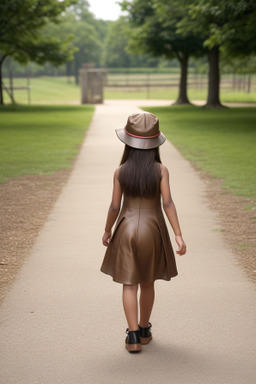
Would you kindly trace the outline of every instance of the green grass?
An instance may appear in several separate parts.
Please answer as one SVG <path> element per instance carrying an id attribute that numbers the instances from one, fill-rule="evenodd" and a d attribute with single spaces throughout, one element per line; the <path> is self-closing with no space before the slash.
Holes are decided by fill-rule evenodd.
<path id="1" fill-rule="evenodd" d="M 167 137 L 180 151 L 186 158 L 195 163 L 196 166 L 211 175 L 224 180 L 224 187 L 231 189 L 234 194 L 245 196 L 256 199 L 256 108 L 237 108 L 217 110 L 210 110 L 202 108 L 189 106 L 173 106 L 171 107 L 144 108 L 159 116 L 161 130 L 165 133 Z"/>
<path id="2" fill-rule="evenodd" d="M 137 85 L 136 89 L 130 88 L 113 88 L 105 87 L 104 94 L 105 99 L 153 99 L 176 100 L 178 92 L 178 75 L 172 74 L 150 74 L 150 77 L 146 74 L 131 74 L 109 74 L 108 76 L 110 83 L 123 84 L 126 82 L 128 84 L 134 83 Z M 38 78 L 30 78 L 31 104 L 74 104 L 80 102 L 80 90 L 79 86 L 75 85 L 72 77 L 69 83 L 65 77 L 42 77 Z M 252 83 L 252 91 L 248 93 L 244 91 L 235 91 L 231 89 L 231 79 L 229 89 L 227 85 L 223 86 L 221 93 L 221 98 L 222 102 L 239 102 L 256 103 L 256 89 L 255 87 L 256 81 L 253 76 Z M 207 94 L 207 80 L 206 75 L 199 79 L 197 86 L 188 86 L 188 95 L 191 100 L 206 100 Z M 28 95 L 26 90 L 15 90 L 15 99 L 17 103 L 28 104 Z M 173 87 L 163 88 L 158 88 L 152 87 L 146 88 L 140 84 L 144 83 L 149 80 L 151 84 L 159 84 L 172 83 Z M 14 87 L 22 87 L 27 86 L 26 79 L 14 79 Z M 4 96 L 7 103 L 11 101 L 5 91 Z M 9 80 L 4 79 L 7 86 Z M 227 76 L 226 81 L 230 78 Z"/>
<path id="3" fill-rule="evenodd" d="M 174 89 L 153 89 L 153 88 L 146 90 L 142 88 L 141 89 L 140 91 L 129 90 L 109 89 L 107 88 L 104 92 L 105 99 L 115 100 L 116 99 L 130 99 L 128 100 L 135 99 L 141 100 L 150 99 L 169 100 L 173 100 L 177 98 L 177 91 Z"/>
<path id="4" fill-rule="evenodd" d="M 80 88 L 76 85 L 72 78 L 72 82 L 68 82 L 66 78 L 62 77 L 40 77 L 36 78 L 30 78 L 30 88 L 31 104 L 45 104 L 49 105 L 51 103 L 60 105 L 69 102 L 80 102 Z M 28 104 L 28 93 L 26 89 L 22 90 L 15 90 L 15 102 L 23 104 Z M 14 87 L 27 87 L 27 80 L 24 78 L 18 78 L 14 80 Z M 5 91 L 4 95 L 6 102 L 11 102 L 8 96 Z M 8 84 L 7 79 L 4 83 Z"/>
<path id="5" fill-rule="evenodd" d="M 146 89 L 141 87 L 141 89 L 136 91 L 129 89 L 125 91 L 121 89 L 106 88 L 104 94 L 106 99 L 137 99 L 141 100 L 146 99 L 169 100 L 176 100 L 178 95 L 178 90 L 174 88 L 150 88 Z M 221 93 L 221 102 L 226 103 L 256 103 L 256 92 L 246 93 L 247 92 L 237 91 L 223 90 Z M 190 100 L 207 100 L 207 89 L 198 90 L 200 89 L 188 89 L 188 96 Z"/>
<path id="6" fill-rule="evenodd" d="M 48 174 L 61 169 L 68 169 L 72 166 L 72 162 L 79 149 L 84 137 L 85 132 L 88 127 L 95 109 L 91 106 L 84 107 L 80 106 L 5 106 L 0 109 L 0 182 L 4 182 L 11 178 L 27 174 Z"/>

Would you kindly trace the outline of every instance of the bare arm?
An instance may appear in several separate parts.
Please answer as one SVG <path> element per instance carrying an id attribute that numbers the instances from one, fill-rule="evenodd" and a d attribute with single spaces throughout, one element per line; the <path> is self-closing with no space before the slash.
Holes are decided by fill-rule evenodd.
<path id="1" fill-rule="evenodd" d="M 163 208 L 172 227 L 173 231 L 175 235 L 175 240 L 179 247 L 179 249 L 176 253 L 180 255 L 184 255 L 186 252 L 186 246 L 184 240 L 183 240 L 180 226 L 176 209 L 175 205 L 172 199 L 169 182 L 169 173 L 167 168 L 163 165 L 161 165 L 161 176 L 162 176 L 160 185 L 163 204 Z"/>
<path id="2" fill-rule="evenodd" d="M 104 246 L 108 246 L 110 240 L 112 236 L 111 230 L 116 220 L 120 210 L 122 192 L 118 177 L 119 171 L 119 169 L 117 169 L 114 174 L 113 181 L 113 185 L 112 200 L 109 208 L 105 227 L 105 231 L 103 235 L 102 242 Z"/>

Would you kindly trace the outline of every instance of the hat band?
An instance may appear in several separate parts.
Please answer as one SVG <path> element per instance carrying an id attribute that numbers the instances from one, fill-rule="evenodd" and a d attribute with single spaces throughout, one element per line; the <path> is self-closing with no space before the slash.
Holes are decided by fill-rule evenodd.
<path id="1" fill-rule="evenodd" d="M 158 137 L 161 133 L 160 131 L 158 134 L 151 136 L 140 136 L 129 133 L 126 129 L 123 130 L 130 136 L 137 138 L 145 139 L 149 139 Z"/>

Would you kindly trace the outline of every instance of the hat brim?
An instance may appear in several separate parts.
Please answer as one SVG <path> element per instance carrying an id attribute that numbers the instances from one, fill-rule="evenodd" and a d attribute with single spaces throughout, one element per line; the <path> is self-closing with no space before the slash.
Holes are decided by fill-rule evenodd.
<path id="1" fill-rule="evenodd" d="M 131 147 L 139 149 L 152 149 L 160 146 L 164 143 L 166 139 L 162 132 L 161 131 L 159 136 L 155 138 L 139 138 L 131 136 L 126 133 L 124 129 L 116 129 L 116 133 L 119 139 L 124 143 Z"/>

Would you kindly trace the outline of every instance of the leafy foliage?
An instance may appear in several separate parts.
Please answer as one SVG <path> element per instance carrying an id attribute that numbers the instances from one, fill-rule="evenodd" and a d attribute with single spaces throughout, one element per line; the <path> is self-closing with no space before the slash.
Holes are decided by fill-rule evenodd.
<path id="1" fill-rule="evenodd" d="M 6 57 L 11 56 L 20 63 L 25 63 L 30 60 L 41 64 L 47 61 L 51 62 L 57 66 L 71 58 L 72 51 L 68 45 L 68 40 L 64 41 L 60 41 L 56 37 L 46 36 L 42 33 L 42 28 L 50 21 L 57 23 L 59 22 L 58 16 L 70 5 L 76 2 L 76 0 L 64 0 L 61 2 L 57 0 L 1 0 L 0 5 L 0 72 L 0 90 L 1 102 L 3 104 L 1 71 L 1 67 Z"/>
<path id="2" fill-rule="evenodd" d="M 217 46 L 225 46 L 228 50 L 230 54 L 238 54 L 245 55 L 256 52 L 255 37 L 256 39 L 256 31 L 255 27 L 256 21 L 256 2 L 253 0 L 239 0 L 235 1 L 231 0 L 192 0 L 188 6 L 188 14 L 179 22 L 179 30 L 185 33 L 192 31 L 201 35 L 204 39 L 204 45 L 210 48 Z"/>
<path id="3" fill-rule="evenodd" d="M 39 0 L 2 0 L 0 4 L 0 51 L 2 54 L 2 60 L 7 56 L 11 56 L 20 62 L 25 63 L 29 60 L 37 61 L 40 64 L 46 61 L 52 61 L 55 65 L 60 64 L 65 60 L 70 57 L 70 51 L 66 51 L 66 42 L 63 43 L 55 38 L 44 37 L 41 33 L 41 29 L 49 20 L 53 22 L 57 23 L 59 14 L 69 5 L 76 0 L 65 0 L 61 2 L 54 0 L 44 0 L 43 2 Z"/>
<path id="4" fill-rule="evenodd" d="M 181 67 L 181 73 L 179 91 L 179 95 L 176 103 L 183 104 L 189 103 L 187 96 L 187 76 L 188 60 L 191 55 L 198 56 L 202 55 L 204 51 L 202 44 L 202 39 L 191 30 L 183 34 L 179 33 L 177 26 L 187 13 L 188 0 L 170 0 L 166 1 L 158 0 L 134 0 L 131 2 L 125 1 L 121 2 L 123 9 L 129 12 L 129 17 L 131 25 L 130 42 L 130 49 L 134 52 L 143 52 L 151 55 L 155 57 L 164 57 L 170 60 L 174 58 L 178 59 Z"/>
<path id="5" fill-rule="evenodd" d="M 135 52 L 145 52 L 158 57 L 163 56 L 169 59 L 176 58 L 181 59 L 183 54 L 199 56 L 202 55 L 202 39 L 195 35 L 193 31 L 189 31 L 185 34 L 180 34 L 177 28 L 178 23 L 184 18 L 187 11 L 187 0 L 163 0 L 134 0 L 131 2 L 123 1 L 121 3 L 123 10 L 129 11 L 129 18 L 132 28 L 131 34 L 130 49 Z"/>
<path id="6" fill-rule="evenodd" d="M 122 68 L 126 67 L 147 66 L 149 67 L 156 64 L 158 60 L 146 54 L 131 54 L 128 48 L 129 44 L 130 24 L 126 17 L 120 17 L 117 21 L 111 22 L 110 21 L 108 30 L 104 44 L 104 53 L 103 60 L 104 64 L 108 67 L 118 67 Z"/>

